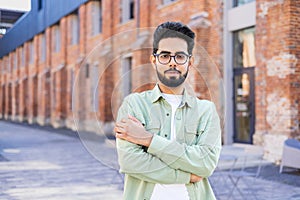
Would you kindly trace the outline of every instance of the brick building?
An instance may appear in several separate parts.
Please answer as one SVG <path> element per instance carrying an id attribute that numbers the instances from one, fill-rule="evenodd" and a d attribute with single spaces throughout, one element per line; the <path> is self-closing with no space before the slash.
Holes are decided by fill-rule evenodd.
<path id="1" fill-rule="evenodd" d="M 255 144 L 264 146 L 266 159 L 277 161 L 280 157 L 283 141 L 288 137 L 299 137 L 300 102 L 299 70 L 300 40 L 299 36 L 300 0 L 234 0 L 230 1 L 212 0 L 120 0 L 113 1 L 103 0 L 74 0 L 71 5 L 59 0 L 32 0 L 32 10 L 8 32 L 0 41 L 0 115 L 2 119 L 22 122 L 37 123 L 41 125 L 50 124 L 55 127 L 67 127 L 72 129 L 93 131 L 99 134 L 111 134 L 116 111 L 125 96 L 133 91 L 141 91 L 151 87 L 156 82 L 155 73 L 149 62 L 151 52 L 152 32 L 157 25 L 165 21 L 180 21 L 189 25 L 197 34 L 194 55 L 198 57 L 189 78 L 189 87 L 195 91 L 195 95 L 202 99 L 209 99 L 215 102 L 223 122 L 223 144 L 238 142 Z"/>

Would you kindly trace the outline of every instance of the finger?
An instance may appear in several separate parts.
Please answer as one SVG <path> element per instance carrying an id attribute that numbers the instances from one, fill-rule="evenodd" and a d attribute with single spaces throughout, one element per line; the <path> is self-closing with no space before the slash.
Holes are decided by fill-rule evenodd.
<path id="1" fill-rule="evenodd" d="M 138 119 L 133 116 L 129 114 L 128 117 L 129 119 L 133 121 L 142 126 L 144 125 L 138 120 Z"/>
<path id="2" fill-rule="evenodd" d="M 126 132 L 124 128 L 122 127 L 115 127 L 114 131 L 117 132 L 121 133 L 125 133 Z"/>
<path id="3" fill-rule="evenodd" d="M 139 122 L 139 120 L 133 116 L 129 114 L 128 113 L 128 118 L 136 122 Z"/>
<path id="4" fill-rule="evenodd" d="M 120 132 L 120 127 L 114 127 L 114 132 Z"/>
<path id="5" fill-rule="evenodd" d="M 125 118 L 124 118 L 119 122 L 124 123 L 126 123 L 128 120 Z"/>
<path id="6" fill-rule="evenodd" d="M 116 138 L 122 139 L 122 133 L 116 132 L 115 135 Z"/>
<path id="7" fill-rule="evenodd" d="M 141 124 L 142 124 L 138 119 L 133 116 L 132 117 L 130 114 L 129 119 L 133 120 L 133 121 L 138 123 Z"/>
<path id="8" fill-rule="evenodd" d="M 117 123 L 116 122 L 115 127 L 123 127 L 123 124 L 122 126 L 123 123 Z"/>
<path id="9" fill-rule="evenodd" d="M 127 124 L 121 121 L 119 122 L 118 122 L 114 125 L 117 127 L 125 127 L 126 125 Z"/>

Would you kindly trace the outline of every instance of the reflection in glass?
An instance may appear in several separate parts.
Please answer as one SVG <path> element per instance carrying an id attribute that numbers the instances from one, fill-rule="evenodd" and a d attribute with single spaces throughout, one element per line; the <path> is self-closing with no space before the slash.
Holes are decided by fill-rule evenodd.
<path id="1" fill-rule="evenodd" d="M 234 3 L 234 7 L 240 6 L 251 2 L 254 2 L 256 0 L 235 0 Z"/>
<path id="2" fill-rule="evenodd" d="M 248 142 L 250 137 L 250 111 L 251 113 L 249 95 L 250 91 L 249 78 L 248 74 L 245 73 L 240 76 L 235 76 L 235 89 L 236 87 L 235 94 L 235 99 L 236 105 L 235 103 L 236 117 L 236 126 L 235 128 L 238 134 L 236 136 L 236 140 L 242 142 Z"/>
<path id="3" fill-rule="evenodd" d="M 233 34 L 234 48 L 233 57 L 233 61 L 234 67 L 251 67 L 256 65 L 255 52 L 255 28 L 248 28 L 236 32 Z"/>

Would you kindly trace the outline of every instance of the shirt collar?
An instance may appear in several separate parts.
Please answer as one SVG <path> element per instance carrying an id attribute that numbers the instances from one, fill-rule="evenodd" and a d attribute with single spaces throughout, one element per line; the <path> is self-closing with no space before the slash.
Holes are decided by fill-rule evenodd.
<path id="1" fill-rule="evenodd" d="M 152 98 L 151 96 L 152 103 L 154 103 L 158 101 L 162 98 L 163 98 L 162 94 L 158 85 L 157 83 L 154 88 L 152 90 Z M 182 103 L 180 106 L 180 107 L 184 105 L 186 105 L 190 107 L 192 107 L 192 97 L 187 93 L 186 89 L 184 89 Z"/>

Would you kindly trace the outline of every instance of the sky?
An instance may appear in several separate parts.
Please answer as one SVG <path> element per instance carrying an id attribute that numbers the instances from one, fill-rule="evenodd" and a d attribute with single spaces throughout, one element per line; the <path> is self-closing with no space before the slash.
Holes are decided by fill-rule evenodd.
<path id="1" fill-rule="evenodd" d="M 12 10 L 14 10 L 29 11 L 31 8 L 31 0 L 0 0 L 0 8 Z"/>

